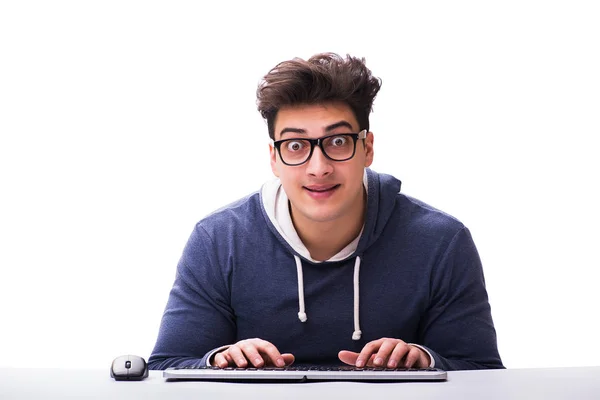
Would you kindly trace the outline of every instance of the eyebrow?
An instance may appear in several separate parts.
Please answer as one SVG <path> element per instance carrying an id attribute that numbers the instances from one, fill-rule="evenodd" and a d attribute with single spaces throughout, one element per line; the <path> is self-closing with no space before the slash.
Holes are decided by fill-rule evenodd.
<path id="1" fill-rule="evenodd" d="M 348 122 L 343 120 L 327 126 L 325 129 L 326 132 L 330 132 L 340 127 L 346 127 L 352 130 L 352 125 Z M 301 128 L 285 127 L 287 128 L 282 129 L 280 133 L 280 138 L 284 133 L 289 133 L 306 134 L 306 130 Z"/>

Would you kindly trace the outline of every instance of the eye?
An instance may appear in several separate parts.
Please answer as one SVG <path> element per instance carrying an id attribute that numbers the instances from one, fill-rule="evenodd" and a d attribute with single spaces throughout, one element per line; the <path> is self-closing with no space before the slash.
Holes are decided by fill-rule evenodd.
<path id="1" fill-rule="evenodd" d="M 305 146 L 303 142 L 299 141 L 290 141 L 286 143 L 286 149 L 291 152 L 296 152 L 302 150 L 304 147 Z"/>
<path id="2" fill-rule="evenodd" d="M 331 141 L 331 145 L 335 147 L 340 147 L 346 145 L 348 139 L 344 136 L 335 136 L 337 137 L 333 137 Z"/>

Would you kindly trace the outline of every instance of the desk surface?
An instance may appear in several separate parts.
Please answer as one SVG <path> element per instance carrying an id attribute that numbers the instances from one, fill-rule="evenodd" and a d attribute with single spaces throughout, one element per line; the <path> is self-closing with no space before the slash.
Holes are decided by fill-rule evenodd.
<path id="1" fill-rule="evenodd" d="M 150 376 L 142 382 L 115 382 L 109 375 L 109 370 L 88 370 L 0 368 L 0 399 L 62 399 L 66 398 L 105 399 L 192 399 L 196 398 L 211 399 L 223 398 L 258 399 L 300 399 L 305 400 L 325 398 L 355 399 L 384 398 L 457 399 L 600 399 L 600 367 L 591 367 L 465 371 L 448 372 L 448 382 L 363 383 L 345 382 L 294 383 L 290 384 L 257 384 L 186 381 L 182 382 L 166 382 L 162 377 L 162 371 L 150 371 Z"/>

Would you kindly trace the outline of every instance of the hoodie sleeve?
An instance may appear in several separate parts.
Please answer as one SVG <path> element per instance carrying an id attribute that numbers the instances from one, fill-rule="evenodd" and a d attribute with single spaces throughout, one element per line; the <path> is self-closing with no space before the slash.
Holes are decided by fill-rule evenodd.
<path id="1" fill-rule="evenodd" d="M 420 342 L 431 354 L 435 362 L 435 367 L 447 370 L 462 370 L 496 368 L 504 368 L 498 352 L 496 334 L 492 319 L 480 258 L 468 229 L 463 227 L 454 237 L 439 262 L 431 280 L 431 301 L 429 307 L 420 324 Z"/>
<path id="2" fill-rule="evenodd" d="M 162 319 L 156 344 L 148 362 L 150 369 L 165 369 L 169 367 L 202 366 L 207 365 L 207 359 L 214 349 L 235 341 L 236 329 L 233 312 L 230 305 L 230 295 L 228 274 L 218 260 L 215 245 L 209 235 L 201 226 L 197 225 L 187 243 L 177 267 L 176 277 Z"/>

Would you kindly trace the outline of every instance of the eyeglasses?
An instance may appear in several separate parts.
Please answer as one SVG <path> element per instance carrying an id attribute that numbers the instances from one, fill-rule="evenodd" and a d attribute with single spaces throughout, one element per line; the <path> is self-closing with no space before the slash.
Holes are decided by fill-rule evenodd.
<path id="1" fill-rule="evenodd" d="M 363 130 L 358 133 L 340 133 L 313 139 L 311 138 L 294 138 L 275 141 L 272 143 L 279 153 L 281 159 L 284 164 L 290 166 L 297 166 L 306 163 L 312 156 L 315 146 L 319 146 L 323 154 L 329 159 L 333 161 L 345 161 L 351 159 L 355 154 L 357 140 L 365 139 L 367 135 L 367 130 Z"/>

